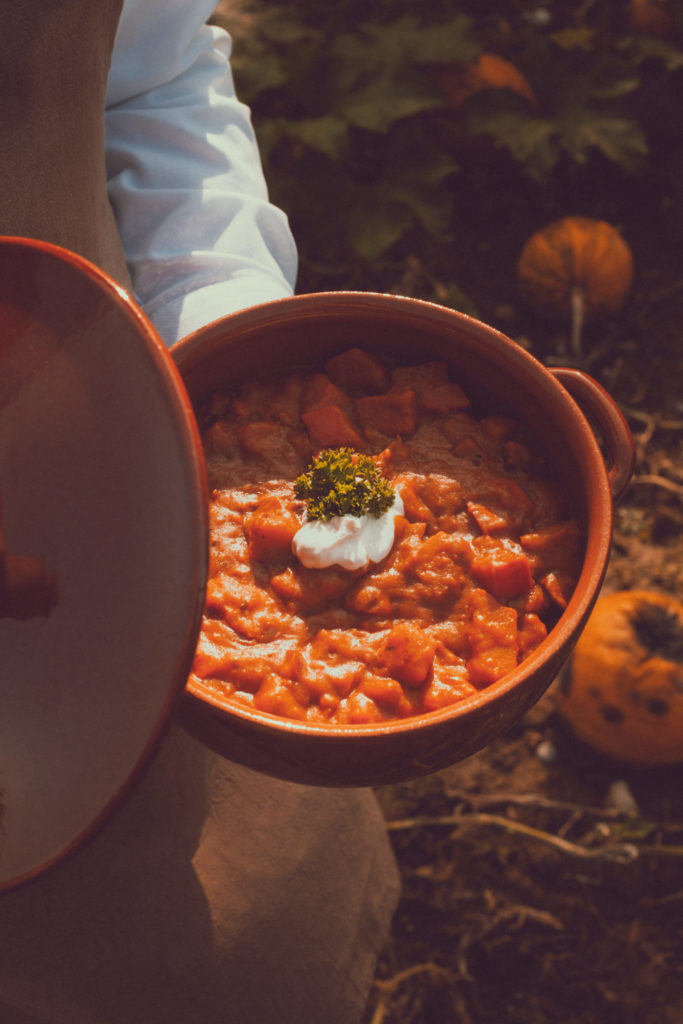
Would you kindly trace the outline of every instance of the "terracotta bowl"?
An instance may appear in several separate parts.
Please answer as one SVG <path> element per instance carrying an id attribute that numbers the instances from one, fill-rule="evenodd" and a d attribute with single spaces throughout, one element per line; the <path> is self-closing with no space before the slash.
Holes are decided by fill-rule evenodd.
<path id="1" fill-rule="evenodd" d="M 160 340 L 125 292 L 87 262 L 55 246 L 6 237 L 0 245 L 0 891 L 36 877 L 74 849 L 103 823 L 138 779 L 177 704 L 188 673 L 200 622 L 206 576 L 207 530 L 204 470 L 194 416 L 179 376 Z"/>
<path id="2" fill-rule="evenodd" d="M 391 783 L 433 772 L 468 756 L 507 731 L 544 692 L 568 656 L 596 600 L 607 567 L 612 532 L 612 505 L 629 481 L 633 464 L 633 444 L 627 425 L 613 401 L 593 379 L 574 369 L 548 370 L 517 344 L 487 325 L 446 308 L 413 299 L 366 293 L 324 293 L 294 297 L 234 314 L 184 339 L 172 352 L 193 402 L 198 403 L 214 389 L 262 376 L 317 369 L 335 353 L 353 345 L 415 363 L 435 358 L 445 359 L 473 402 L 520 419 L 543 443 L 574 506 L 574 513 L 586 531 L 586 551 L 580 578 L 569 605 L 540 647 L 510 674 L 473 698 L 428 715 L 380 724 L 318 727 L 294 722 L 225 702 L 207 689 L 189 684 L 179 715 L 189 730 L 228 758 L 291 781 L 332 786 L 359 786 Z M 586 416 L 599 431 L 602 449 Z"/>

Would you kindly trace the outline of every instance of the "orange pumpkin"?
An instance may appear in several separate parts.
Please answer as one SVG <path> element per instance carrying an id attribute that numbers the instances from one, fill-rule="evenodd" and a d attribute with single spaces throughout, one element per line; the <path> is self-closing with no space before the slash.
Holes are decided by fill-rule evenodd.
<path id="1" fill-rule="evenodd" d="M 620 309 L 632 285 L 634 271 L 632 251 L 617 229 L 607 222 L 580 216 L 569 216 L 550 223 L 532 235 L 525 244 L 518 260 L 517 271 L 521 291 L 525 299 L 540 313 L 555 318 L 563 318 L 571 314 L 578 293 L 581 298 L 585 320 L 594 320 L 616 312 Z"/>
<path id="2" fill-rule="evenodd" d="M 475 62 L 469 63 L 462 63 L 441 69 L 435 75 L 447 105 L 454 110 L 459 110 L 469 97 L 485 89 L 508 89 L 520 95 L 534 107 L 538 107 L 538 101 L 528 80 L 511 62 L 494 54 L 481 53 Z"/>
<path id="3" fill-rule="evenodd" d="M 668 0 L 630 0 L 628 12 L 630 26 L 633 31 L 663 38 L 671 36 L 675 30 L 675 23 L 672 16 Z"/>
<path id="4" fill-rule="evenodd" d="M 645 766 L 673 764 L 683 760 L 683 604 L 669 595 L 643 590 L 627 590 L 604 595 L 599 598 L 561 678 L 557 696 L 557 707 L 578 737 L 598 751 L 622 762 Z"/>

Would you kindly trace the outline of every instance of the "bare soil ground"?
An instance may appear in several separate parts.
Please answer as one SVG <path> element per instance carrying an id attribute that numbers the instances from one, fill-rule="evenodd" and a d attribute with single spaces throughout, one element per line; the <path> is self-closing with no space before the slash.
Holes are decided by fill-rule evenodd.
<path id="1" fill-rule="evenodd" d="M 425 779 L 378 790 L 402 874 L 403 894 L 389 944 L 378 966 L 366 1022 L 382 1024 L 678 1024 L 683 1018 L 683 765 L 643 771 L 609 760 L 581 745 L 569 732 L 555 709 L 556 681 L 535 708 L 505 737 L 464 762 Z M 579 365 L 606 386 L 626 414 L 636 441 L 637 461 L 634 478 L 615 515 L 614 543 L 605 589 L 645 588 L 683 596 L 683 336 L 683 267 L 675 247 L 669 250 L 636 219 L 625 229 L 634 246 L 638 271 L 633 293 L 619 318 L 588 330 Z M 543 360 L 566 364 L 565 327 L 537 323 L 519 304 L 505 275 L 498 283 L 492 262 L 487 287 L 480 287 L 481 317 L 527 345 Z"/>

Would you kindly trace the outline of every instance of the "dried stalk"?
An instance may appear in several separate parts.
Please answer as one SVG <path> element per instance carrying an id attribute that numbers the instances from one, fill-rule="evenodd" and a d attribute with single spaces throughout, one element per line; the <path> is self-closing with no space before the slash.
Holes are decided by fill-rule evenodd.
<path id="1" fill-rule="evenodd" d="M 571 304 L 571 325 L 570 348 L 574 356 L 580 358 L 582 354 L 582 338 L 585 315 L 585 303 L 582 289 L 577 286 L 572 289 L 570 298 Z"/>
<path id="2" fill-rule="evenodd" d="M 474 813 L 465 815 L 450 815 L 433 817 L 425 816 L 387 821 L 387 829 L 394 832 L 433 827 L 446 827 L 455 829 L 470 825 L 495 826 L 508 832 L 521 835 L 549 846 L 562 853 L 575 859 L 586 860 L 597 860 L 602 859 L 624 864 L 632 863 L 642 855 L 672 857 L 683 857 L 683 846 L 640 846 L 630 843 L 599 847 L 585 847 L 544 831 L 504 817 L 483 813 Z"/>
<path id="3" fill-rule="evenodd" d="M 668 430 L 672 431 L 683 430 L 683 420 L 672 420 L 661 418 L 657 415 L 621 403 L 620 407 L 625 414 L 648 425 L 652 424 L 654 429 Z"/>
<path id="4" fill-rule="evenodd" d="M 509 793 L 487 794 L 472 794 L 462 791 L 448 789 L 447 796 L 451 799 L 477 807 L 493 806 L 499 804 L 512 804 L 559 811 L 569 813 L 578 813 L 579 815 L 618 820 L 624 817 L 624 812 L 615 808 L 593 807 L 585 806 L 567 801 L 554 800 L 532 793 L 523 794 Z"/>
<path id="5" fill-rule="evenodd" d="M 641 474 L 632 476 L 631 484 L 643 484 L 657 486 L 677 495 L 683 498 L 683 486 L 672 481 L 667 478 L 654 474 Z"/>
<path id="6" fill-rule="evenodd" d="M 393 994 L 402 984 L 417 974 L 427 974 L 432 978 L 454 984 L 460 979 L 450 971 L 430 961 L 425 963 L 412 965 L 387 980 L 375 980 L 374 987 L 379 991 L 379 996 L 370 1024 L 380 1024 L 385 1018 L 388 1011 Z M 466 1024 L 464 1017 L 462 1024 Z"/>

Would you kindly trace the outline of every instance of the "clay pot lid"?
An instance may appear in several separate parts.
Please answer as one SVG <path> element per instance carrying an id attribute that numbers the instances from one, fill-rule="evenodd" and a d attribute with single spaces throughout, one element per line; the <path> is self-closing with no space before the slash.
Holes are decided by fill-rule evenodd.
<path id="1" fill-rule="evenodd" d="M 159 742 L 184 687 L 200 627 L 207 568 L 208 534 L 204 465 L 195 419 L 181 379 L 160 339 L 127 293 L 92 265 L 59 247 L 26 239 L 0 238 L 0 757 L 0 892 L 41 875 L 94 833 L 132 789 Z"/>

